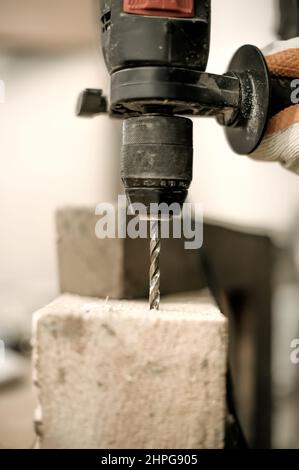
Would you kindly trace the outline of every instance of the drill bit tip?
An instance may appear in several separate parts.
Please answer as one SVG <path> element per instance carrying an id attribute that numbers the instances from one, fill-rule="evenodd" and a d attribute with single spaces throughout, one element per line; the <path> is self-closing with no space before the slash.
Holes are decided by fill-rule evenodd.
<path id="1" fill-rule="evenodd" d="M 161 243 L 160 236 L 160 220 L 151 220 L 150 223 L 151 234 L 150 249 L 150 279 L 149 300 L 150 310 L 159 310 L 160 298 L 160 264 L 159 266 L 160 256 Z"/>

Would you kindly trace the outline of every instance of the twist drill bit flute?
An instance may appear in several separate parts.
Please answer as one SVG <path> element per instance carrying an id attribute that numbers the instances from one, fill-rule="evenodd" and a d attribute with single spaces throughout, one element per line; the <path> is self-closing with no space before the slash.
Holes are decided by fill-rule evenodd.
<path id="1" fill-rule="evenodd" d="M 159 310 L 160 298 L 160 267 L 159 262 L 161 246 L 160 231 L 160 220 L 151 220 L 150 223 L 151 238 L 150 245 L 150 277 L 149 296 L 149 300 L 150 310 Z"/>

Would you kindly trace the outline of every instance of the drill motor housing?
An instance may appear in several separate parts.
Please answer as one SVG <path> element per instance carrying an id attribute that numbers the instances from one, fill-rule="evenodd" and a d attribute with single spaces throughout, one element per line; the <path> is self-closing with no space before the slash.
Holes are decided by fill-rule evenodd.
<path id="1" fill-rule="evenodd" d="M 102 37 L 102 49 L 106 65 L 111 77 L 109 112 L 111 117 L 124 119 L 121 157 L 121 176 L 129 203 L 141 202 L 149 208 L 151 203 L 184 204 L 192 179 L 193 149 L 192 121 L 187 117 L 204 116 L 214 116 L 220 124 L 224 126 L 228 141 L 235 152 L 241 154 L 251 154 L 260 143 L 265 131 L 270 110 L 270 97 L 272 88 L 277 94 L 277 87 L 272 87 L 267 66 L 261 51 L 254 46 L 246 45 L 237 50 L 224 76 L 205 72 L 209 56 L 211 8 L 211 0 L 100 0 L 100 21 Z M 107 103 L 100 90 L 88 89 L 81 94 L 78 104 L 78 114 L 82 116 L 93 116 L 107 111 Z"/>
<path id="2" fill-rule="evenodd" d="M 153 9 L 143 9 L 144 13 L 132 14 L 137 10 L 132 9 L 132 13 L 124 12 L 126 2 L 122 0 L 101 0 L 102 48 L 107 68 L 110 74 L 120 69 L 144 66 L 160 66 L 186 68 L 203 71 L 206 69 L 209 54 L 210 36 L 210 0 L 194 0 L 194 14 L 190 17 L 176 17 L 170 15 L 175 11 L 160 10 L 161 16 L 155 16 L 151 16 Z M 158 4 L 164 4 L 156 0 L 148 0 L 146 4 L 150 7 L 152 3 L 156 9 Z M 131 0 L 130 3 L 135 5 L 146 3 L 139 0 Z M 178 4 L 183 2 L 183 0 L 178 0 Z"/>

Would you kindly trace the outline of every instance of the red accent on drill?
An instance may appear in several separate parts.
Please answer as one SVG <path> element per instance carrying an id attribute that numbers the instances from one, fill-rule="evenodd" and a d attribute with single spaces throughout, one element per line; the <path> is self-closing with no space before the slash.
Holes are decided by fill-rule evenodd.
<path id="1" fill-rule="evenodd" d="M 124 0 L 124 12 L 139 15 L 156 16 L 189 17 L 194 17 L 194 0 Z"/>

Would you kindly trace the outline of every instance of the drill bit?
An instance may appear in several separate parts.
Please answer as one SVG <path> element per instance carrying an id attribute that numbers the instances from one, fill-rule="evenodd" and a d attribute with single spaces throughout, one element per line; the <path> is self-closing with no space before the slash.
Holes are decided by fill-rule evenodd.
<path id="1" fill-rule="evenodd" d="M 150 310 L 159 310 L 160 298 L 160 270 L 159 261 L 161 245 L 160 234 L 160 220 L 151 220 L 150 223 L 151 236 L 150 247 L 150 281 L 149 298 Z"/>

